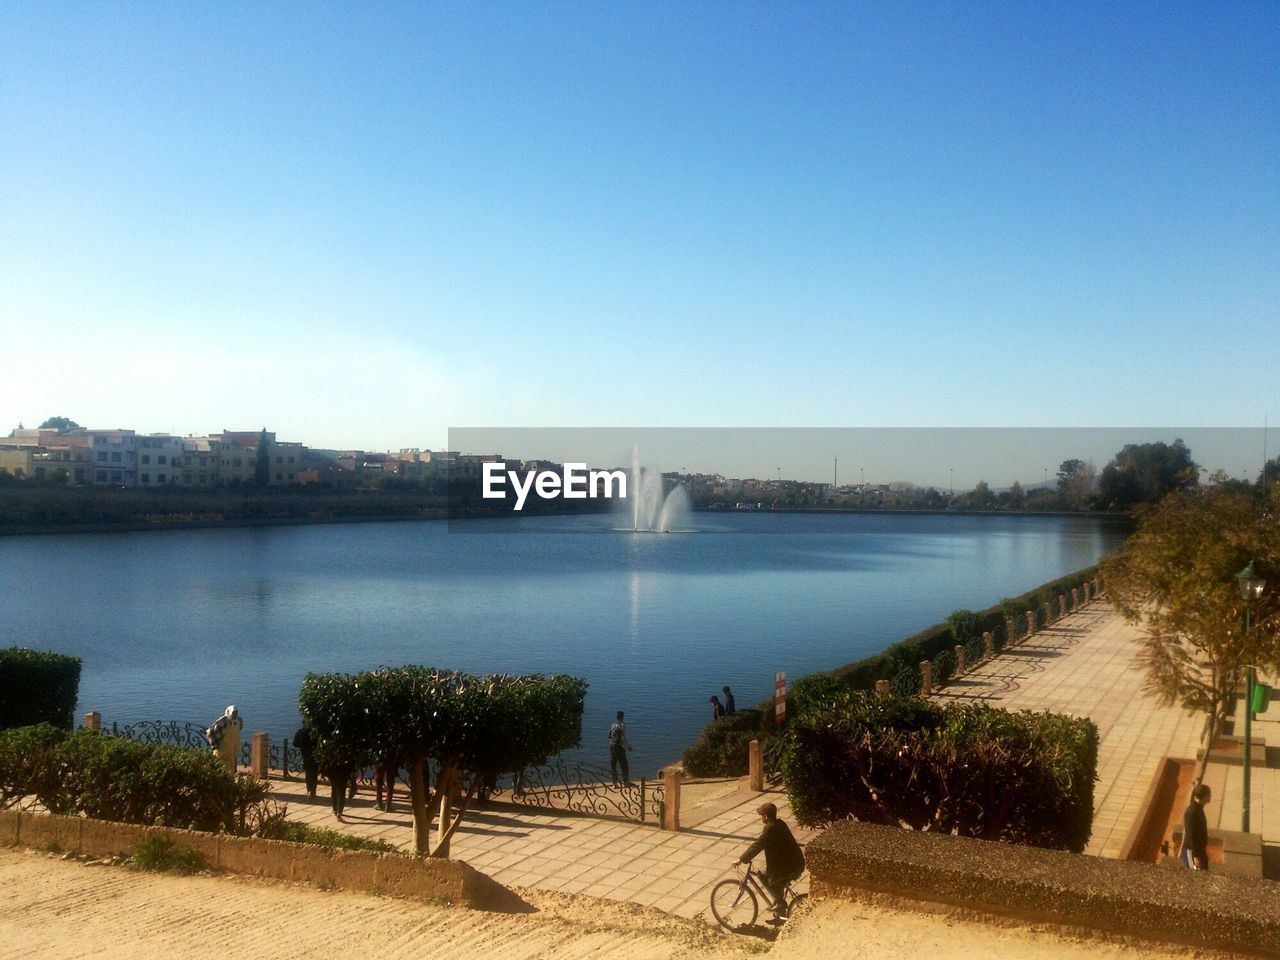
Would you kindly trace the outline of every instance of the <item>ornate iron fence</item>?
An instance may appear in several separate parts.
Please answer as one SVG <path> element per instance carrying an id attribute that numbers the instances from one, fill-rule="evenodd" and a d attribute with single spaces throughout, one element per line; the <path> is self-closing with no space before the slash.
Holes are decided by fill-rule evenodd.
<path id="1" fill-rule="evenodd" d="M 966 670 L 969 670 L 981 663 L 985 653 L 983 641 L 981 637 L 974 637 L 967 642 L 964 647 L 965 662 Z"/>
<path id="2" fill-rule="evenodd" d="M 147 743 L 160 743 L 183 747 L 209 749 L 209 744 L 204 734 L 205 727 L 190 722 L 170 721 L 138 721 L 122 725 L 112 722 L 112 734 Z"/>
<path id="3" fill-rule="evenodd" d="M 911 696 L 919 693 L 922 680 L 918 666 L 912 665 L 906 665 L 893 676 L 890 684 L 891 692 L 897 696 Z"/>
<path id="4" fill-rule="evenodd" d="M 954 653 L 945 649 L 937 654 L 933 661 L 933 681 L 936 686 L 943 686 L 953 678 L 957 664 Z"/>
<path id="5" fill-rule="evenodd" d="M 525 770 L 514 778 L 512 783 L 495 788 L 488 794 L 491 798 L 552 811 L 563 810 L 605 817 L 613 817 L 642 822 L 652 821 L 660 823 L 665 803 L 665 792 L 660 782 L 643 779 L 615 785 L 610 771 L 603 768 L 556 760 L 549 764 Z"/>

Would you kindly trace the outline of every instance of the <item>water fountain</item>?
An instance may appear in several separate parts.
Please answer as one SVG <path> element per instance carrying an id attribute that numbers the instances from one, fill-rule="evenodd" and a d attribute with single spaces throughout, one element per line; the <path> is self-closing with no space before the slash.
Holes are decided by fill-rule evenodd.
<path id="1" fill-rule="evenodd" d="M 677 485 L 669 493 L 665 493 L 662 472 L 641 466 L 638 445 L 632 448 L 632 466 L 628 494 L 632 515 L 632 531 L 639 533 L 668 533 L 677 528 L 673 526 L 689 513 L 688 494 L 682 486 Z"/>

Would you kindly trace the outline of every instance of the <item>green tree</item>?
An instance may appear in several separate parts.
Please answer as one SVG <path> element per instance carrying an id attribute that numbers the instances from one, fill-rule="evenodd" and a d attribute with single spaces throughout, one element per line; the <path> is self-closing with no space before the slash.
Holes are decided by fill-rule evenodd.
<path id="1" fill-rule="evenodd" d="M 1280 479 L 1280 457 L 1275 457 L 1265 463 L 1259 474 L 1256 485 L 1264 495 L 1269 495 L 1274 487 Z"/>
<path id="2" fill-rule="evenodd" d="M 1266 506 L 1256 497 L 1219 487 L 1175 493 L 1147 512 L 1122 550 L 1102 561 L 1109 599 L 1126 620 L 1143 628 L 1138 664 L 1143 672 L 1145 689 L 1166 704 L 1205 714 L 1210 740 L 1220 730 L 1231 705 L 1231 692 L 1248 665 L 1269 669 L 1280 667 L 1280 591 L 1275 579 L 1280 572 L 1280 498 L 1272 497 Z M 1271 586 L 1250 608 L 1252 630 L 1244 631 L 1245 606 L 1235 576 L 1251 561 Z"/>
<path id="3" fill-rule="evenodd" d="M 270 472 L 269 440 L 267 431 L 264 426 L 260 434 L 258 442 L 255 461 L 254 480 L 255 484 L 260 487 L 269 486 Z"/>
<path id="4" fill-rule="evenodd" d="M 568 676 L 477 676 L 419 666 L 407 666 L 356 675 L 307 674 L 299 698 L 300 714 L 317 739 L 317 753 L 326 761 L 361 767 L 386 757 L 396 758 L 408 769 L 415 830 L 415 846 L 419 856 L 448 857 L 450 840 L 476 791 L 503 775 L 544 763 L 553 755 L 580 742 L 586 681 Z M 456 816 L 443 800 L 458 793 L 464 795 Z M 441 819 L 434 849 L 429 838 L 437 812 Z M 431 762 L 438 770 L 433 791 L 428 774 Z"/>
<path id="5" fill-rule="evenodd" d="M 1074 509 L 1081 509 L 1087 506 L 1092 495 L 1096 477 L 1096 471 L 1093 464 L 1079 459 L 1070 459 L 1062 462 L 1057 472 L 1057 485 L 1059 502 L 1064 506 Z"/>
<path id="6" fill-rule="evenodd" d="M 1199 467 L 1192 459 L 1191 453 L 1180 438 L 1171 443 L 1127 444 L 1103 470 L 1099 482 L 1098 501 L 1102 507 L 1113 509 L 1130 509 L 1140 504 L 1154 503 L 1173 491 L 1197 486 Z"/>
<path id="7" fill-rule="evenodd" d="M 55 416 L 47 419 L 39 425 L 39 429 L 55 429 L 60 433 L 66 433 L 75 429 L 80 429 L 80 425 L 71 419 L 59 416 Z"/>

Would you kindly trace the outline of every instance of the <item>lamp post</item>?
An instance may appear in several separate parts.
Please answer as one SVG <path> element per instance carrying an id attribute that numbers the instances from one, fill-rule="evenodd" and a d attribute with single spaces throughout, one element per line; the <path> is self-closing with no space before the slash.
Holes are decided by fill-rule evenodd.
<path id="1" fill-rule="evenodd" d="M 1255 667 L 1251 664 L 1247 667 L 1244 703 L 1244 726 L 1242 750 L 1243 787 L 1241 832 L 1250 833 L 1251 754 L 1251 727 L 1253 694 L 1255 679 Z M 1267 582 L 1258 575 L 1252 561 L 1236 577 L 1245 605 L 1245 633 L 1246 641 L 1250 628 L 1250 603 L 1261 597 Z"/>

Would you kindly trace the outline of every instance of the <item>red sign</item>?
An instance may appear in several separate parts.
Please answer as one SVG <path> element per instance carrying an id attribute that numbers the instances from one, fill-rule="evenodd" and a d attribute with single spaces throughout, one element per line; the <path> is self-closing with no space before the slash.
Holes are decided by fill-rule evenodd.
<path id="1" fill-rule="evenodd" d="M 776 721 L 780 724 L 786 721 L 786 678 L 784 672 L 777 672 L 775 676 L 775 715 Z"/>

